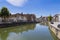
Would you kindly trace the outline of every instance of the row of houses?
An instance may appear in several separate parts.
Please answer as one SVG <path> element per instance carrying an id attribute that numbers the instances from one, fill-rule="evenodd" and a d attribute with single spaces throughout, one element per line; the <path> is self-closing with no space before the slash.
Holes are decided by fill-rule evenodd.
<path id="1" fill-rule="evenodd" d="M 10 22 L 29 22 L 36 21 L 36 16 L 33 14 L 25 14 L 15 13 L 17 14 L 13 14 L 6 18 L 5 21 Z M 0 17 L 0 22 L 2 22 L 3 18 Z"/>
<path id="2" fill-rule="evenodd" d="M 40 22 L 47 22 L 48 21 L 48 17 L 46 16 L 41 16 L 39 19 Z"/>
<path id="3" fill-rule="evenodd" d="M 52 16 L 52 20 L 50 21 L 55 22 L 60 22 L 60 14 L 55 14 L 57 15 Z M 41 16 L 41 17 L 37 19 L 41 22 L 48 22 L 49 20 L 48 21 L 48 16 Z"/>
<path id="4" fill-rule="evenodd" d="M 53 16 L 52 21 L 55 22 L 60 22 L 60 14 L 57 14 Z"/>

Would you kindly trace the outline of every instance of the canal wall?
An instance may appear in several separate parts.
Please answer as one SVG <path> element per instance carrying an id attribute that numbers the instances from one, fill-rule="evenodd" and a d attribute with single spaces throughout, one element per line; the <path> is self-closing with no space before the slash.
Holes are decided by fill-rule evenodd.
<path id="1" fill-rule="evenodd" d="M 57 27 L 58 23 L 59 25 L 60 23 L 56 22 L 54 22 L 54 24 L 49 23 L 49 27 L 52 32 L 56 35 L 59 40 L 60 38 L 60 28 Z"/>
<path id="2" fill-rule="evenodd" d="M 15 26 L 22 25 L 34 23 L 39 23 L 37 22 L 2 22 L 4 23 L 0 23 L 0 28 L 3 28 Z"/>

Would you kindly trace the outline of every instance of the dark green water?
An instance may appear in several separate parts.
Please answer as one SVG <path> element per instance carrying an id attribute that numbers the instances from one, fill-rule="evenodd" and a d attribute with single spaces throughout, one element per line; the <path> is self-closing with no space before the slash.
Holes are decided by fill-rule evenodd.
<path id="1" fill-rule="evenodd" d="M 0 28 L 0 40 L 55 40 L 53 36 L 51 35 L 52 31 L 51 33 L 48 27 L 49 26 L 46 26 L 38 24 L 25 24 L 27 25 L 23 25 L 14 27 L 4 28 Z"/>

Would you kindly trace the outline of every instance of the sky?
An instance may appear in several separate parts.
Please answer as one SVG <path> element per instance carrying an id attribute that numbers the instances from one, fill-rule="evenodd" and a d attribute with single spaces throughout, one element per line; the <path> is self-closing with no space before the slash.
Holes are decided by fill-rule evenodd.
<path id="1" fill-rule="evenodd" d="M 47 16 L 51 15 L 60 14 L 60 0 L 0 0 L 0 9 L 3 7 L 7 7 L 9 9 L 10 13 L 15 14 L 15 13 L 19 13 L 23 12 L 25 14 L 34 14 L 38 17 L 43 16 Z"/>

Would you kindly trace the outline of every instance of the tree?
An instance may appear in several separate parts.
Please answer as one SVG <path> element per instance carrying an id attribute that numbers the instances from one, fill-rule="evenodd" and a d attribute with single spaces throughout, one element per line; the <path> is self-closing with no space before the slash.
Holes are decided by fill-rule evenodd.
<path id="1" fill-rule="evenodd" d="M 0 11 L 0 18 L 1 16 L 1 9 Z"/>
<path id="2" fill-rule="evenodd" d="M 0 13 L 0 18 L 1 16 L 1 11 Z"/>
<path id="3" fill-rule="evenodd" d="M 50 16 L 52 15 L 48 16 L 48 21 L 50 21 L 51 23 L 52 19 L 52 16 Z"/>
<path id="4" fill-rule="evenodd" d="M 1 17 L 5 19 L 2 20 L 5 20 L 9 15 L 10 14 L 8 9 L 5 7 L 4 6 L 1 10 Z"/>

